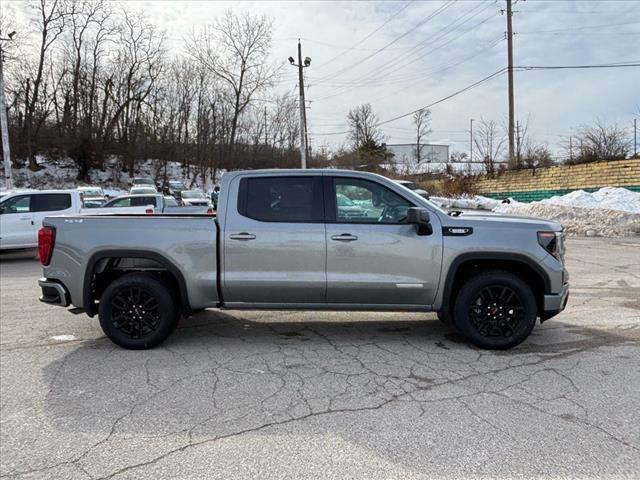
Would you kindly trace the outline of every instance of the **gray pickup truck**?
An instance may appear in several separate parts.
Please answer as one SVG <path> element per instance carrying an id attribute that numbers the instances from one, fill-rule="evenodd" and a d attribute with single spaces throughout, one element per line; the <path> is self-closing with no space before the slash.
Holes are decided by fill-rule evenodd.
<path id="1" fill-rule="evenodd" d="M 39 255 L 44 267 L 40 284 L 43 302 L 63 306 L 74 305 L 73 313 L 98 314 L 105 335 L 124 348 L 141 349 L 157 346 L 171 334 L 180 319 L 204 308 L 250 309 L 433 311 L 476 346 L 492 349 L 509 349 L 527 338 L 539 317 L 542 322 L 564 310 L 568 296 L 568 274 L 564 266 L 564 235 L 560 224 L 539 219 L 501 216 L 451 215 L 410 190 L 382 176 L 363 172 L 331 170 L 264 170 L 227 173 L 223 176 L 217 216 L 152 215 L 47 217 L 39 234 Z"/>

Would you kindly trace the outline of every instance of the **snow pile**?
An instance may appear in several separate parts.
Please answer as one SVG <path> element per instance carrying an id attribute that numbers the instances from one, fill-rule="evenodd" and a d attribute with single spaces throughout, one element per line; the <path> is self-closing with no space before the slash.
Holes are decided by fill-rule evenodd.
<path id="1" fill-rule="evenodd" d="M 501 205 L 501 201 L 486 197 L 475 195 L 477 196 L 466 196 L 454 198 L 446 197 L 431 196 L 430 200 L 445 209 L 462 209 L 485 210 L 493 210 Z"/>
<path id="2" fill-rule="evenodd" d="M 548 199 L 541 200 L 539 203 L 543 204 L 558 205 L 582 208 L 600 208 L 623 211 L 633 213 L 640 213 L 640 192 L 635 192 L 624 188 L 606 187 L 600 189 L 594 193 L 590 193 L 583 190 L 574 191 L 562 196 L 554 196 Z"/>
<path id="3" fill-rule="evenodd" d="M 621 188 L 605 187 L 593 193 L 578 190 L 562 196 L 557 196 L 531 203 L 523 203 L 512 201 L 508 204 L 501 204 L 492 211 L 506 214 L 539 217 L 556 221 L 562 224 L 570 235 L 605 236 L 605 237 L 632 236 L 640 234 L 640 193 Z"/>
<path id="4" fill-rule="evenodd" d="M 549 204 L 535 202 L 528 204 L 515 202 L 510 204 L 505 204 L 500 207 L 500 212 L 512 215 L 535 217 L 556 221 L 563 225 L 568 235 L 578 235 L 612 237 L 632 237 L 640 234 L 640 214 L 626 212 L 618 210 L 599 208 L 587 208 Z"/>
<path id="5" fill-rule="evenodd" d="M 522 204 L 513 200 L 508 204 L 501 204 L 492 210 L 502 213 L 509 213 L 512 208 L 521 205 L 555 205 L 573 208 L 594 209 L 604 209 L 613 210 L 630 213 L 640 213 L 640 193 L 623 188 L 611 187 L 604 187 L 595 192 L 591 193 L 581 190 L 574 191 L 562 196 L 555 196 L 528 204 Z"/>
<path id="6" fill-rule="evenodd" d="M 536 202 L 523 203 L 510 199 L 509 203 L 480 196 L 454 198 L 440 197 L 431 197 L 432 201 L 447 209 L 484 209 L 503 214 L 542 218 L 559 222 L 563 225 L 569 235 L 579 235 L 613 237 L 620 237 L 640 235 L 640 193 L 621 188 L 605 187 L 593 193 L 578 190 L 562 196 L 556 196 Z"/>

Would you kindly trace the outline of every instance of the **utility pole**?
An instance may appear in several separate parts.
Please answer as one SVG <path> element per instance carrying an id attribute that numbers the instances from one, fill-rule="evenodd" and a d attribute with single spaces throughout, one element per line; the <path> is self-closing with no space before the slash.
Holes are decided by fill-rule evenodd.
<path id="1" fill-rule="evenodd" d="M 508 126 L 509 148 L 509 167 L 513 168 L 515 163 L 514 120 L 514 102 L 513 67 L 513 41 L 512 18 L 513 14 L 512 7 L 512 0 L 506 0 L 507 34 L 508 58 L 508 93 L 509 113 Z"/>
<path id="2" fill-rule="evenodd" d="M 265 147 L 269 146 L 268 145 L 267 123 L 267 108 L 265 105 L 264 110 L 264 127 L 265 143 Z"/>
<path id="3" fill-rule="evenodd" d="M 308 127 L 306 114 L 306 110 L 307 108 L 305 104 L 304 113 L 304 132 L 306 153 L 306 157 L 309 161 L 311 158 L 311 149 L 308 136 Z"/>
<path id="4" fill-rule="evenodd" d="M 300 144 L 301 164 L 301 169 L 306 169 L 306 154 L 307 150 L 306 141 L 306 117 L 304 92 L 303 69 L 310 66 L 311 62 L 311 58 L 307 57 L 302 62 L 302 55 L 300 39 L 298 39 L 298 62 L 296 65 L 294 57 L 289 57 L 289 61 L 291 65 L 298 67 L 299 85 L 300 120 L 300 136 L 301 140 Z"/>
<path id="5" fill-rule="evenodd" d="M 637 119 L 634 119 L 634 157 L 637 156 Z"/>
<path id="6" fill-rule="evenodd" d="M 5 187 L 8 191 L 13 188 L 12 168 L 10 158 L 10 150 L 8 128 L 8 122 L 4 88 L 3 69 L 3 53 L 0 45 L 0 127 L 2 140 L 3 156 L 4 167 Z M 0 38 L 0 41 L 7 40 L 12 40 L 16 32 L 9 33 L 8 38 Z"/>
<path id="7" fill-rule="evenodd" d="M 519 121 L 516 121 L 516 164 L 519 168 L 520 167 L 521 161 L 521 147 L 520 128 Z"/>
<path id="8" fill-rule="evenodd" d="M 473 124 L 474 120 L 472 117 L 470 120 L 470 148 L 469 163 L 473 163 Z"/>

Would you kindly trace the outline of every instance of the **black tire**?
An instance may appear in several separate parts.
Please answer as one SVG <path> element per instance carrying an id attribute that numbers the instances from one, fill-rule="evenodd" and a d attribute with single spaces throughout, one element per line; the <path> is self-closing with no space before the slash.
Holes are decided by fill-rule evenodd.
<path id="1" fill-rule="evenodd" d="M 105 289 L 100 299 L 99 308 L 99 316 L 100 324 L 106 336 L 116 344 L 124 348 L 137 350 L 153 348 L 163 342 L 173 331 L 177 326 L 180 314 L 176 300 L 167 287 L 158 279 L 148 274 L 138 273 L 131 273 L 122 276 L 115 280 Z"/>
<path id="2" fill-rule="evenodd" d="M 515 347 L 528 337 L 535 325 L 537 316 L 537 307 L 535 297 L 530 287 L 518 277 L 507 272 L 496 270 L 481 273 L 469 279 L 460 289 L 455 300 L 454 313 L 454 320 L 457 328 L 472 344 L 480 348 L 500 350 Z"/>

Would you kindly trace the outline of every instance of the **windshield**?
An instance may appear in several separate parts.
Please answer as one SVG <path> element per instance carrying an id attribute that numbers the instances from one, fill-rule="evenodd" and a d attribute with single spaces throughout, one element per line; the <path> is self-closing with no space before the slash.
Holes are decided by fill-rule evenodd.
<path id="1" fill-rule="evenodd" d="M 172 197 L 164 197 L 165 202 L 166 206 L 172 207 L 176 207 L 179 206 L 176 200 Z"/>
<path id="2" fill-rule="evenodd" d="M 130 194 L 134 195 L 141 194 L 151 194 L 156 193 L 156 190 L 148 187 L 138 187 L 136 188 L 132 188 Z"/>
<path id="3" fill-rule="evenodd" d="M 154 181 L 152 179 L 148 178 L 134 178 L 133 182 L 131 182 L 135 185 L 155 185 Z"/>
<path id="4" fill-rule="evenodd" d="M 206 198 L 203 192 L 199 191 L 195 191 L 191 190 L 192 191 L 183 191 L 181 195 L 182 195 L 182 198 L 193 199 L 199 199 Z"/>
<path id="5" fill-rule="evenodd" d="M 182 182 L 178 181 L 169 181 L 169 186 L 174 189 L 184 189 L 185 187 Z"/>

